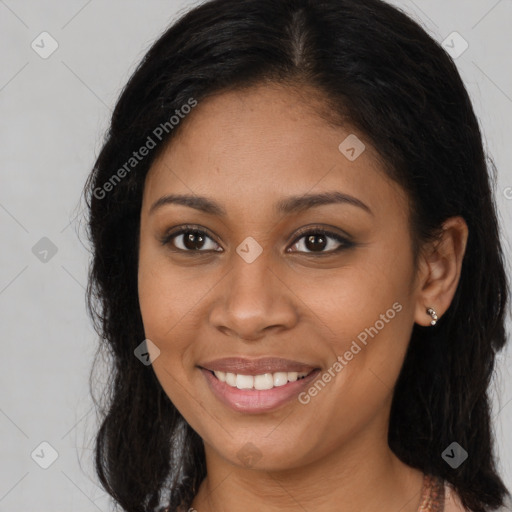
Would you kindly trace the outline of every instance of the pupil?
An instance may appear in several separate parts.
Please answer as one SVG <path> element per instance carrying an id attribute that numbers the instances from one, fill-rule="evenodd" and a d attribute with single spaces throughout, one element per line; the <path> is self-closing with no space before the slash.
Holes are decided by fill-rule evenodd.
<path id="1" fill-rule="evenodd" d="M 316 235 L 312 235 L 308 236 L 306 242 L 306 246 L 308 250 L 314 250 L 312 251 L 318 250 L 320 251 L 325 248 L 326 244 L 326 240 L 324 236 L 322 234 L 318 234 Z M 322 241 L 321 246 L 322 247 L 317 247 L 319 246 L 314 244 L 318 239 Z"/>
<path id="2" fill-rule="evenodd" d="M 184 245 L 190 250 L 199 249 L 203 242 L 204 242 L 204 238 L 199 233 L 195 232 L 189 232 L 188 237 L 187 235 L 184 239 Z"/>

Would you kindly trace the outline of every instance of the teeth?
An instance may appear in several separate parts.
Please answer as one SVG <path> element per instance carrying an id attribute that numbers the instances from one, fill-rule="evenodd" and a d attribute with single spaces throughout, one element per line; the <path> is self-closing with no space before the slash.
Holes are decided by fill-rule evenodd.
<path id="1" fill-rule="evenodd" d="M 219 371 L 213 371 L 214 375 L 222 382 L 224 382 L 231 387 L 242 389 L 269 390 L 275 387 L 283 386 L 289 382 L 294 382 L 307 376 L 309 372 L 283 372 L 267 373 L 253 376 Z"/>
<path id="2" fill-rule="evenodd" d="M 271 373 L 267 373 L 262 375 L 258 375 L 254 377 L 254 389 L 259 390 L 267 390 L 273 388 L 274 384 L 274 381 L 273 376 Z"/>
<path id="3" fill-rule="evenodd" d="M 298 372 L 289 372 L 288 371 L 287 376 L 288 381 L 293 382 L 297 380 L 298 378 Z"/>
<path id="4" fill-rule="evenodd" d="M 288 380 L 286 372 L 278 372 L 273 374 L 274 382 L 274 386 L 276 387 L 281 386 L 287 384 Z"/>
<path id="5" fill-rule="evenodd" d="M 225 382 L 232 387 L 236 387 L 236 374 L 230 373 L 226 373 L 226 378 Z"/>
<path id="6" fill-rule="evenodd" d="M 252 389 L 253 387 L 254 381 L 254 377 L 249 375 L 236 374 L 236 387 L 239 389 Z"/>

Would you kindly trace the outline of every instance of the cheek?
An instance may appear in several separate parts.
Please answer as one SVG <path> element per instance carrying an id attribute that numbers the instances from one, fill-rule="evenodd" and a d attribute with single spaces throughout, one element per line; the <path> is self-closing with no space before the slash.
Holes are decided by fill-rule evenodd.
<path id="1" fill-rule="evenodd" d="M 194 350 L 197 350 L 194 343 L 198 336 L 198 327 L 200 323 L 201 307 L 215 283 L 206 273 L 197 268 L 197 271 L 184 271 L 174 264 L 160 251 L 148 244 L 141 247 L 139 258 L 138 285 L 139 304 L 146 338 L 150 339 L 160 350 L 159 356 L 153 361 L 153 368 L 157 377 L 165 391 L 178 408 L 183 394 L 183 386 L 188 385 L 190 368 L 195 364 Z"/>
<path id="2" fill-rule="evenodd" d="M 411 283 L 413 274 L 412 257 L 408 251 L 396 251 L 397 242 L 389 238 L 388 243 L 371 246 L 360 252 L 355 263 L 310 284 L 306 301 L 324 327 L 331 353 L 332 365 L 337 359 L 341 366 L 332 369 L 342 378 L 334 378 L 334 394 L 358 407 L 376 407 L 389 396 L 399 374 L 408 345 L 414 321 L 414 308 L 412 304 Z"/>
<path id="3" fill-rule="evenodd" d="M 170 347 L 179 346 L 168 342 L 174 338 L 181 338 L 174 335 L 177 331 L 182 330 L 189 316 L 193 314 L 194 306 L 208 290 L 207 283 L 196 277 L 191 281 L 191 276 L 196 276 L 196 272 L 180 272 L 179 267 L 171 263 L 159 249 L 155 249 L 149 242 L 142 240 L 139 258 L 138 281 L 138 292 L 140 308 L 146 335 L 149 339 L 153 338 Z"/>
<path id="4" fill-rule="evenodd" d="M 342 267 L 309 280 L 305 297 L 305 301 L 325 326 L 330 328 L 326 330 L 334 344 L 338 340 L 344 340 L 344 344 L 339 344 L 339 349 L 345 349 L 346 340 L 355 338 L 361 333 L 364 342 L 364 331 L 376 323 L 379 331 L 394 331 L 394 337 L 407 338 L 403 332 L 404 327 L 412 323 L 411 317 L 412 284 L 413 274 L 412 257 L 407 250 L 397 252 L 396 247 L 401 246 L 394 239 L 382 242 L 378 241 L 365 247 L 359 248 L 357 255 Z"/>
<path id="5" fill-rule="evenodd" d="M 181 323 L 186 316 L 189 307 L 185 298 L 189 296 L 181 292 L 182 288 L 177 283 L 177 277 L 170 266 L 149 247 L 141 244 L 141 248 L 139 256 L 138 285 L 139 304 L 146 338 L 150 340 L 158 347 L 159 353 L 158 357 L 153 360 L 152 366 L 158 379 L 168 396 L 174 399 L 176 384 L 183 380 L 182 371 L 182 363 L 183 355 L 187 348 L 184 343 L 179 341 L 184 339 L 180 334 Z"/>
<path id="6" fill-rule="evenodd" d="M 183 399 L 186 376 L 183 362 L 187 349 L 187 337 L 183 335 L 183 328 L 190 306 L 187 300 L 188 295 L 181 292 L 182 288 L 176 284 L 178 277 L 171 272 L 170 267 L 163 264 L 155 258 L 151 259 L 151 255 L 141 250 L 139 261 L 138 284 L 139 301 L 145 336 L 157 346 L 159 351 L 158 356 L 152 360 L 152 368 L 165 393 L 182 414 L 186 414 L 189 409 Z"/>

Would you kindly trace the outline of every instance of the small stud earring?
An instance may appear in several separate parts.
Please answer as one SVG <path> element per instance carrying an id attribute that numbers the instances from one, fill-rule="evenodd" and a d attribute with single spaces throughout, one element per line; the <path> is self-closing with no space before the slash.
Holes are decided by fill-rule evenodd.
<path id="1" fill-rule="evenodd" d="M 426 311 L 432 318 L 431 323 L 430 321 L 431 326 L 432 326 L 436 325 L 438 318 L 436 311 L 432 308 L 428 308 Z"/>

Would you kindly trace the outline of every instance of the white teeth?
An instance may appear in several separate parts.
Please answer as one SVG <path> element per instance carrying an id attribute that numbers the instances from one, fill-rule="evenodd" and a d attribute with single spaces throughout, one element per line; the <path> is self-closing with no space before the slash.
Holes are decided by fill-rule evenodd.
<path id="1" fill-rule="evenodd" d="M 288 372 L 287 377 L 288 381 L 293 382 L 297 380 L 298 376 L 298 372 Z"/>
<path id="2" fill-rule="evenodd" d="M 236 376 L 236 387 L 239 389 L 252 389 L 253 387 L 254 381 L 254 377 L 250 375 L 246 375 L 238 374 Z"/>
<path id="3" fill-rule="evenodd" d="M 254 377 L 254 389 L 259 390 L 267 390 L 273 388 L 274 384 L 273 374 L 269 373 L 265 373 L 267 374 L 258 375 Z"/>
<path id="4" fill-rule="evenodd" d="M 242 389 L 246 389 L 267 390 L 287 384 L 289 382 L 294 382 L 308 375 L 308 372 L 282 372 L 268 373 L 252 376 L 253 375 L 236 374 L 228 372 L 214 371 L 215 376 L 222 382 L 224 382 L 231 387 Z"/>
<path id="5" fill-rule="evenodd" d="M 287 372 L 277 372 L 273 374 L 274 384 L 275 387 L 281 386 L 287 384 L 288 380 L 287 376 Z"/>
<path id="6" fill-rule="evenodd" d="M 225 379 L 226 384 L 227 384 L 233 387 L 236 387 L 236 374 L 230 373 L 226 373 L 226 381 Z"/>

